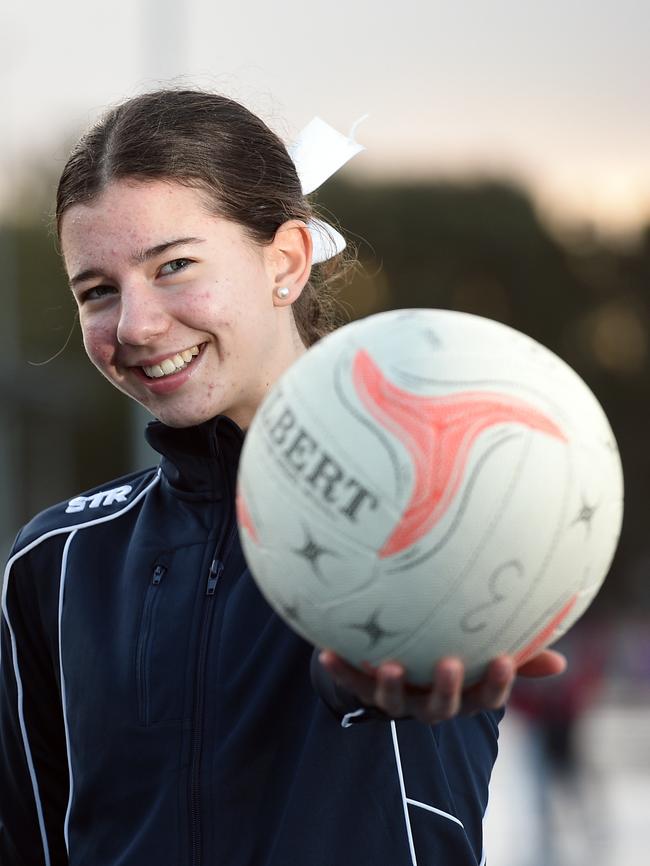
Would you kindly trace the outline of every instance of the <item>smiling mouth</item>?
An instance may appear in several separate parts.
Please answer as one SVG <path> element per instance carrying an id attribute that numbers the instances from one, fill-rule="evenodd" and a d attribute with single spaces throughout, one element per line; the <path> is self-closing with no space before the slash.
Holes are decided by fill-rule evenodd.
<path id="1" fill-rule="evenodd" d="M 167 358 L 160 363 L 150 366 L 142 366 L 141 368 L 145 375 L 149 378 L 157 379 L 172 375 L 184 369 L 192 363 L 195 357 L 199 355 L 200 351 L 200 347 L 196 345 L 188 349 L 182 351 Z"/>

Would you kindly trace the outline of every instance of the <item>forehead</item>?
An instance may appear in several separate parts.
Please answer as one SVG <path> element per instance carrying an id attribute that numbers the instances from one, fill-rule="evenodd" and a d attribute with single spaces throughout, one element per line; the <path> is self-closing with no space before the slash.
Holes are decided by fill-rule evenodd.
<path id="1" fill-rule="evenodd" d="M 97 197 L 87 204 L 74 204 L 64 214 L 61 221 L 61 246 L 68 270 L 90 254 L 96 260 L 106 255 L 130 257 L 137 250 L 160 243 L 172 236 L 197 234 L 199 230 L 203 231 L 217 219 L 208 212 L 204 196 L 199 191 L 174 182 L 159 181 L 141 182 L 123 179 L 111 182 Z"/>

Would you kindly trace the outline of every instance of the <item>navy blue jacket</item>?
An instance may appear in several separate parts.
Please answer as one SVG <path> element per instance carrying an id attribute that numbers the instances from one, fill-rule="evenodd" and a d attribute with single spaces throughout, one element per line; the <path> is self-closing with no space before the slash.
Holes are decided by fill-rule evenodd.
<path id="1" fill-rule="evenodd" d="M 496 756 L 498 713 L 483 713 L 430 727 L 411 720 L 374 720 L 325 684 L 317 695 L 310 680 L 311 647 L 286 627 L 261 597 L 246 567 L 238 540 L 233 508 L 235 473 L 243 434 L 227 419 L 219 418 L 193 429 L 173 430 L 155 421 L 147 430 L 149 441 L 163 456 L 160 468 L 128 476 L 42 513 L 20 533 L 6 571 L 3 603 L 0 702 L 0 863 L 5 866 L 370 866 L 475 866 L 483 861 L 482 828 L 490 773 Z"/>

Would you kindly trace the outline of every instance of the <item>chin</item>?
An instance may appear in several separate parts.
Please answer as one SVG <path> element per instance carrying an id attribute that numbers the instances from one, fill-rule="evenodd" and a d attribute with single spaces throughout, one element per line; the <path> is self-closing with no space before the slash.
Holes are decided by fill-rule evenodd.
<path id="1" fill-rule="evenodd" d="M 215 416 L 206 414 L 188 415 L 179 415 L 175 413 L 161 413 L 160 415 L 156 415 L 157 419 L 166 425 L 173 428 L 179 429 L 197 426 Z"/>
<path id="2" fill-rule="evenodd" d="M 219 408 L 209 408 L 202 411 L 193 409 L 189 407 L 173 406 L 157 406 L 147 405 L 143 402 L 144 407 L 159 421 L 168 426 L 174 428 L 187 428 L 199 425 L 217 415 L 220 414 Z"/>
<path id="3" fill-rule="evenodd" d="M 164 405 L 160 403 L 156 406 L 143 404 L 148 411 L 158 420 L 168 426 L 176 429 L 194 427 L 221 415 L 227 416 L 243 429 L 242 422 L 248 420 L 248 415 L 229 403 L 212 400 L 212 405 L 205 405 L 201 408 L 191 405 L 194 401 L 189 401 L 190 405 L 173 404 Z"/>

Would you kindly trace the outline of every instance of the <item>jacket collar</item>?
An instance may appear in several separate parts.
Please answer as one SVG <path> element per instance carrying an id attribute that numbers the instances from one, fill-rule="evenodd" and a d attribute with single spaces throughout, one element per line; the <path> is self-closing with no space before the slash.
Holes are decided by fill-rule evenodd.
<path id="1" fill-rule="evenodd" d="M 184 428 L 172 428 L 159 421 L 149 422 L 145 432 L 147 442 L 162 456 L 161 467 L 164 481 L 178 494 L 201 499 L 220 499 L 234 493 L 238 463 L 245 434 L 235 423 L 225 416 L 218 416 L 197 426 Z"/>

